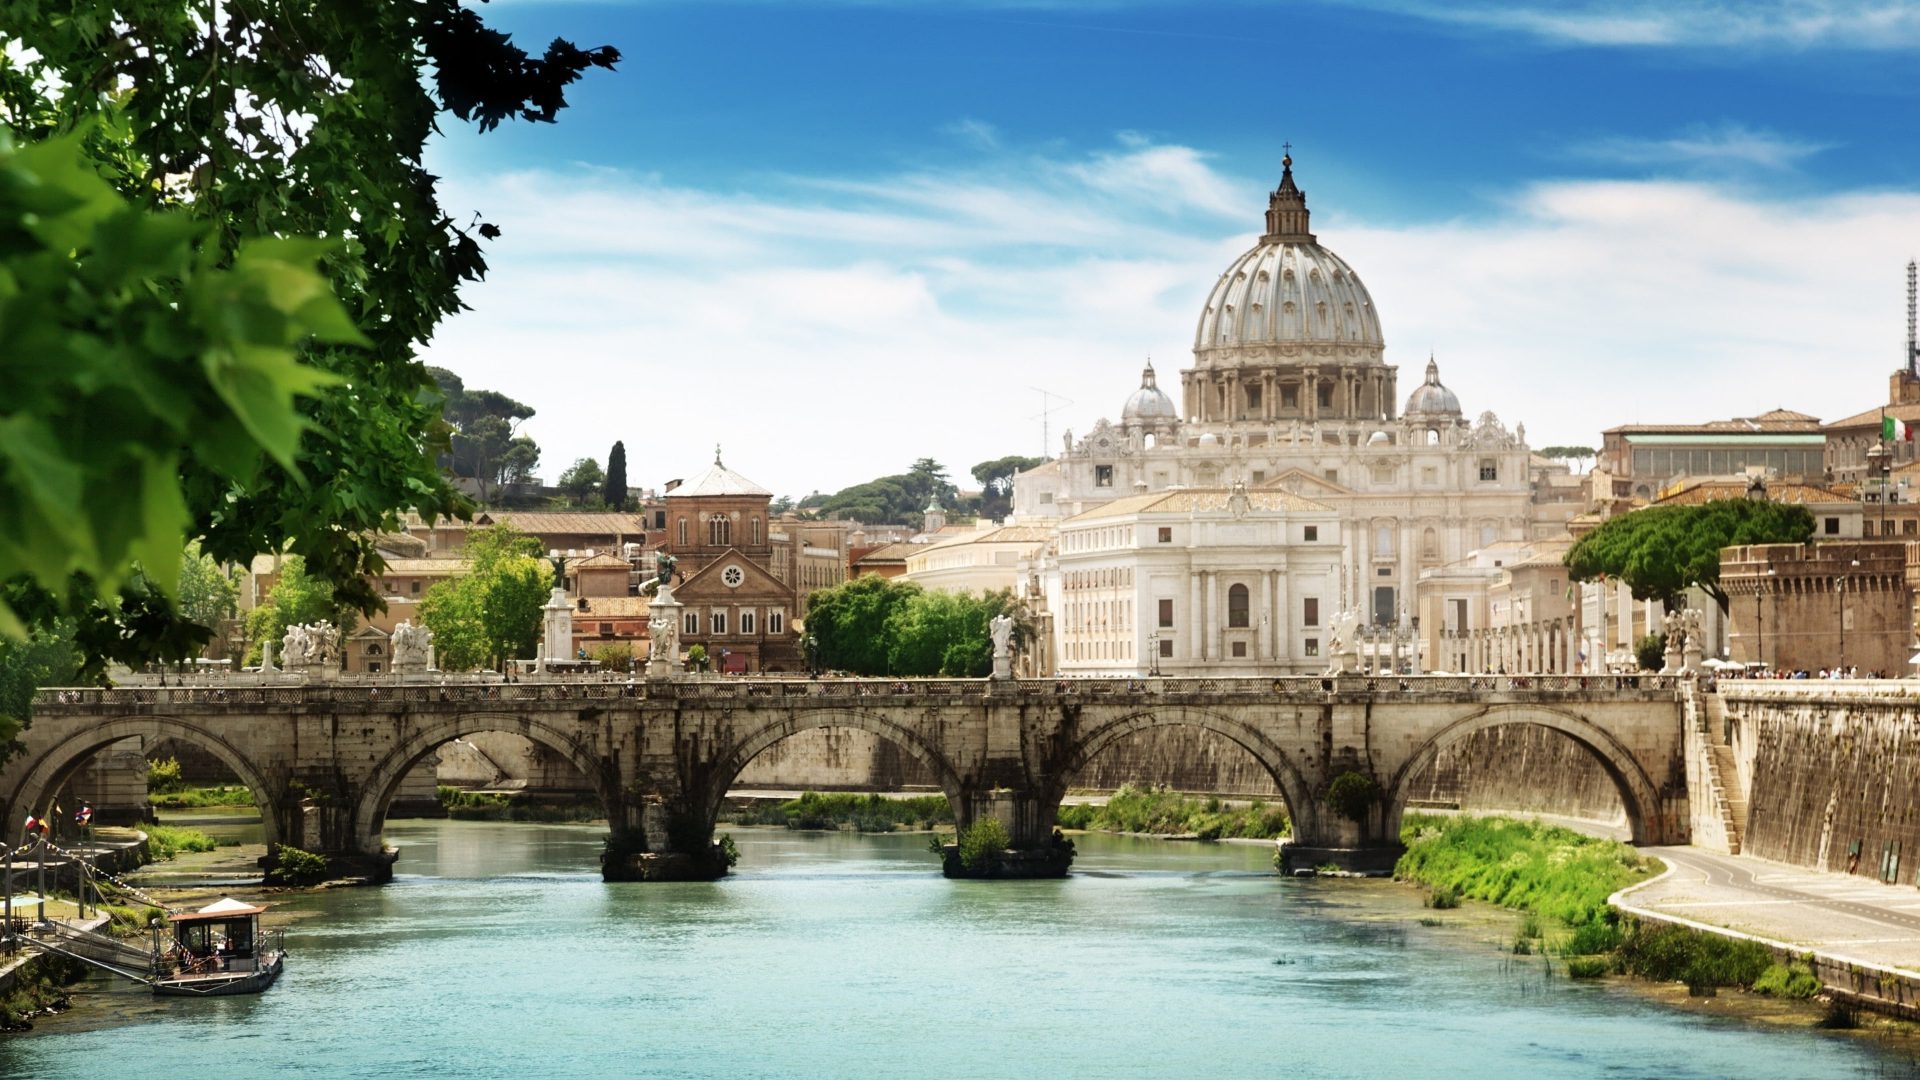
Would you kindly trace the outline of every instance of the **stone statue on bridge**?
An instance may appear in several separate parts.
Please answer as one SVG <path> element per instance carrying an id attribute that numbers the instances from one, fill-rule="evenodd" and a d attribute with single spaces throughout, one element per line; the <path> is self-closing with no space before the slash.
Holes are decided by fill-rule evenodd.
<path id="1" fill-rule="evenodd" d="M 331 669 L 337 666 L 339 657 L 339 631 L 327 620 L 323 619 L 306 627 L 310 641 L 309 664 L 324 669 Z"/>
<path id="2" fill-rule="evenodd" d="M 1703 629 L 1703 615 L 1699 609 L 1688 608 L 1681 612 L 1681 624 L 1683 636 L 1681 675 L 1699 675 L 1704 669 L 1705 637 Z"/>
<path id="3" fill-rule="evenodd" d="M 1662 622 L 1662 627 L 1665 638 L 1664 659 L 1661 674 L 1679 674 L 1683 664 L 1682 652 L 1686 639 L 1686 627 L 1684 619 L 1680 611 L 1675 610 L 1666 612 Z"/>
<path id="4" fill-rule="evenodd" d="M 669 664 L 678 660 L 678 620 L 674 610 L 663 610 L 651 612 L 649 620 L 649 660 Z"/>
<path id="5" fill-rule="evenodd" d="M 1008 679 L 1012 677 L 1012 638 L 1015 628 L 1015 621 L 1003 612 L 995 616 L 989 623 L 989 634 L 993 644 L 992 677 L 996 679 Z"/>
<path id="6" fill-rule="evenodd" d="M 296 624 L 288 626 L 282 641 L 282 660 L 288 671 L 297 671 L 306 668 L 310 660 L 311 640 L 307 628 L 303 625 Z"/>
<path id="7" fill-rule="evenodd" d="M 1360 658 L 1360 636 L 1362 628 L 1360 613 L 1350 609 L 1338 613 L 1332 621 L 1328 649 L 1330 662 L 1327 674 L 1339 674 L 1358 671 Z"/>
<path id="8" fill-rule="evenodd" d="M 426 626 L 413 624 L 410 620 L 404 620 L 395 627 L 392 637 L 391 650 L 392 666 L 394 671 L 403 673 L 423 671 L 427 669 L 433 634 Z"/>

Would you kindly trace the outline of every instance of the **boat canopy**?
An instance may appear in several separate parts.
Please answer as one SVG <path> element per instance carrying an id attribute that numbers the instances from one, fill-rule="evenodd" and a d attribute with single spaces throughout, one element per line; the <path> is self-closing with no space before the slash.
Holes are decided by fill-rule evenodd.
<path id="1" fill-rule="evenodd" d="M 226 919 L 261 914 L 267 909 L 263 906 L 250 904 L 230 898 L 224 898 L 195 912 L 180 913 L 170 916 L 170 921 L 176 923 L 194 921 Z"/>

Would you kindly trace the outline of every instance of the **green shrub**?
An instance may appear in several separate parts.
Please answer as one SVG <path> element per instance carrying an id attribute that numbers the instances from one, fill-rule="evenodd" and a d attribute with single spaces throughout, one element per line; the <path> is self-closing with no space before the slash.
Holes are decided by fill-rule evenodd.
<path id="1" fill-rule="evenodd" d="M 162 759 L 148 762 L 147 789 L 149 793 L 165 793 L 179 790 L 183 784 L 177 758 Z"/>
<path id="2" fill-rule="evenodd" d="M 983 816 L 966 829 L 961 835 L 958 846 L 958 854 L 961 866 L 969 870 L 992 866 L 1011 845 L 1011 837 L 1005 825 L 995 818 Z"/>
<path id="3" fill-rule="evenodd" d="M 257 804 L 252 792 L 244 785 L 217 785 L 208 787 L 175 786 L 173 790 L 148 795 L 150 804 L 156 808 L 175 809 L 185 809 L 207 807 L 251 807 Z"/>
<path id="4" fill-rule="evenodd" d="M 1575 927 L 1571 936 L 1562 943 L 1560 951 L 1566 957 L 1596 956 L 1614 952 L 1621 944 L 1622 936 L 1617 924 L 1605 918 L 1600 918 Z"/>
<path id="5" fill-rule="evenodd" d="M 307 885 L 326 880 L 330 875 L 330 864 L 326 856 L 281 844 L 276 850 L 274 865 L 266 876 L 267 883 L 274 885 Z"/>
<path id="6" fill-rule="evenodd" d="M 1341 816 L 1353 822 L 1364 822 L 1379 798 L 1379 787 L 1376 781 L 1371 777 L 1349 770 L 1334 778 L 1328 789 L 1325 799 L 1328 806 Z"/>
<path id="7" fill-rule="evenodd" d="M 725 865 L 730 869 L 739 863 L 740 853 L 737 845 L 730 834 L 722 834 L 717 842 L 716 846 Z"/>
<path id="8" fill-rule="evenodd" d="M 1438 910 L 1454 909 L 1458 908 L 1460 901 L 1460 894 L 1458 889 L 1448 885 L 1441 885 L 1432 889 L 1424 900 L 1425 907 Z"/>
<path id="9" fill-rule="evenodd" d="M 164 825 L 149 825 L 143 830 L 147 833 L 149 851 L 154 861 L 164 861 L 172 859 L 182 852 L 209 852 L 216 849 L 217 843 L 209 834 L 197 829 Z"/>
<path id="10" fill-rule="evenodd" d="M 1775 962 L 1753 981 L 1751 989 L 1756 993 L 1793 999 L 1808 999 L 1817 995 L 1822 989 L 1822 983 L 1809 967 L 1800 963 L 1784 964 Z"/>
<path id="11" fill-rule="evenodd" d="M 1523 933 L 1517 933 L 1513 941 L 1511 951 L 1513 955 L 1529 955 L 1533 952 L 1530 938 Z"/>
<path id="12" fill-rule="evenodd" d="M 1684 981 L 1693 992 L 1705 992 L 1717 987 L 1751 987 L 1774 963 L 1772 954 L 1761 944 L 1675 926 L 1645 924 L 1635 921 L 1629 923 L 1619 952 L 1622 968 L 1630 974 L 1656 981 Z"/>
<path id="13" fill-rule="evenodd" d="M 953 821 L 952 809 L 943 795 L 896 797 L 875 793 L 824 793 L 808 791 L 798 798 L 773 806 L 751 806 L 732 813 L 728 820 L 741 825 L 780 825 L 797 830 L 832 830 L 848 827 L 855 831 L 885 833 L 900 828 L 928 828 Z"/>
<path id="14" fill-rule="evenodd" d="M 1665 666 L 1666 634 L 1661 633 L 1642 636 L 1635 644 L 1635 655 L 1639 668 L 1648 671 L 1659 671 Z"/>
<path id="15" fill-rule="evenodd" d="M 1521 937 L 1532 939 L 1538 939 L 1542 937 L 1541 923 L 1538 915 L 1532 912 L 1527 912 L 1518 931 Z"/>
<path id="16" fill-rule="evenodd" d="M 1203 799 L 1126 784 L 1117 789 L 1104 805 L 1062 805 L 1056 812 L 1056 825 L 1061 828 L 1168 835 L 1193 835 L 1208 841 L 1229 838 L 1272 839 L 1288 834 L 1289 822 L 1284 806 L 1255 801 L 1243 808 L 1226 807 L 1217 797 Z"/>
<path id="17" fill-rule="evenodd" d="M 1580 979 L 1598 978 L 1608 974 L 1611 968 L 1611 962 L 1607 957 L 1581 955 L 1569 957 L 1566 961 L 1567 971 L 1571 978 Z"/>
<path id="18" fill-rule="evenodd" d="M 1403 821 L 1402 838 L 1408 849 L 1394 868 L 1397 876 L 1435 888 L 1449 885 L 1462 895 L 1536 913 L 1574 927 L 1610 917 L 1606 900 L 1614 891 L 1652 875 L 1656 864 L 1621 842 L 1586 836 L 1564 828 L 1501 818 L 1407 814 Z"/>

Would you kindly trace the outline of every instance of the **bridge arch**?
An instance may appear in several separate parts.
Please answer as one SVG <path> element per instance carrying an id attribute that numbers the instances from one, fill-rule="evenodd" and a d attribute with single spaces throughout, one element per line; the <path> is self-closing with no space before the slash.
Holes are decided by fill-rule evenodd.
<path id="1" fill-rule="evenodd" d="M 1398 836 L 1405 807 L 1413 789 L 1413 779 L 1430 766 L 1441 751 L 1480 731 L 1511 725 L 1532 725 L 1556 731 L 1573 741 L 1594 758 L 1613 783 L 1624 808 L 1633 844 L 1659 843 L 1666 839 L 1660 821 L 1661 801 L 1657 787 L 1630 749 L 1613 735 L 1576 713 L 1548 706 L 1501 704 L 1487 707 L 1455 721 L 1434 733 L 1403 763 L 1392 778 L 1386 832 L 1390 836 Z"/>
<path id="2" fill-rule="evenodd" d="M 716 823 L 728 789 L 747 766 L 764 751 L 792 736 L 806 731 L 838 727 L 862 731 L 890 741 L 929 769 L 953 807 L 957 821 L 970 811 L 965 797 L 967 785 L 952 761 L 912 728 L 878 712 L 844 706 L 793 709 L 771 722 L 742 734 L 716 755 L 706 799 L 706 823 Z"/>
<path id="3" fill-rule="evenodd" d="M 1198 728 L 1230 741 L 1250 753 L 1274 780 L 1281 793 L 1296 837 L 1318 835 L 1318 806 L 1309 784 L 1286 750 L 1256 726 L 1212 710 L 1187 706 L 1169 706 L 1139 710 L 1108 720 L 1080 733 L 1058 758 L 1062 765 L 1052 773 L 1053 788 L 1047 794 L 1049 804 L 1056 807 L 1065 794 L 1069 779 L 1089 764 L 1095 757 L 1121 739 L 1147 730 L 1183 726 Z"/>
<path id="4" fill-rule="evenodd" d="M 79 730 L 45 750 L 26 769 L 23 779 L 12 793 L 0 792 L 9 802 L 8 821 L 18 820 L 17 809 L 44 815 L 58 791 L 82 765 L 102 749 L 125 738 L 138 737 L 147 743 L 168 737 L 199 746 L 219 758 L 248 788 L 261 811 L 264 840 L 270 847 L 280 842 L 279 801 L 280 788 L 269 782 L 268 773 L 230 741 L 192 721 L 166 716 L 117 717 Z"/>
<path id="5" fill-rule="evenodd" d="M 404 778 L 427 754 L 453 740 L 483 732 L 506 732 L 519 735 L 567 759 L 592 786 L 608 815 L 611 828 L 619 829 L 624 823 L 623 802 L 613 763 L 567 732 L 553 726 L 542 716 L 491 712 L 436 717 L 406 737 L 375 764 L 362 786 L 354 818 L 355 847 L 362 853 L 377 853 L 387 811 Z"/>

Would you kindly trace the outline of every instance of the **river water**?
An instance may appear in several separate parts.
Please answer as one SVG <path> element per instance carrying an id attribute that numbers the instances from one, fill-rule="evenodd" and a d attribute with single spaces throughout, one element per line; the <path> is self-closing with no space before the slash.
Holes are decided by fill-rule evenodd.
<path id="1" fill-rule="evenodd" d="M 1515 926 L 1506 912 L 1446 911 L 1444 926 L 1422 927 L 1418 893 L 1394 883 L 1279 879 L 1269 869 L 1270 848 L 1084 837 L 1073 877 L 1051 882 L 948 882 L 921 837 L 734 830 L 744 858 L 734 877 L 709 885 L 603 885 L 595 871 L 600 831 L 590 826 L 391 821 L 387 836 L 404 850 L 392 886 L 283 897 L 274 910 L 288 921 L 289 970 L 261 997 L 186 1001 L 90 981 L 73 1010 L 20 1037 L 0 1037 L 0 1079 L 227 1078 L 1021 1077 L 1885 1077 L 1917 1075 L 1912 1058 L 1875 1042 L 1674 1009 L 1621 984 L 1577 983 L 1497 948 Z"/>

